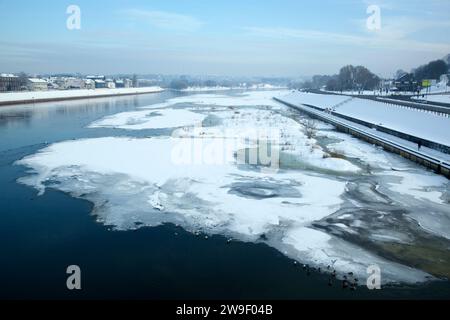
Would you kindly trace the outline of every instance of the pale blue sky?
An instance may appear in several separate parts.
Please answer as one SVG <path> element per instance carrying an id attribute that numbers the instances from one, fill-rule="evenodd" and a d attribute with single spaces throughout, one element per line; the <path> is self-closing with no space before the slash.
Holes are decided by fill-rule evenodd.
<path id="1" fill-rule="evenodd" d="M 408 69 L 433 59 L 441 58 L 450 52 L 450 0 L 396 0 L 330 0 L 326 1 L 276 0 L 95 0 L 42 0 L 38 1 L 20 0 L 10 1 L 0 0 L 0 72 L 13 72 L 24 71 L 32 73 L 58 72 L 105 73 L 150 73 L 212 75 L 258 75 L 295 76 L 336 73 L 344 64 L 363 64 L 382 76 L 391 75 L 398 68 Z M 366 28 L 367 7 L 373 3 L 381 7 L 381 31 L 371 31 Z M 66 9 L 71 3 L 81 7 L 81 30 L 67 30 L 66 25 Z"/>

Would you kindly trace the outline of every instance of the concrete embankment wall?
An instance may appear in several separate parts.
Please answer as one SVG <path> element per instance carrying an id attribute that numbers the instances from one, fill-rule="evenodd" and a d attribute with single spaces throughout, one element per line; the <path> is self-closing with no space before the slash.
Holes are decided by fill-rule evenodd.
<path id="1" fill-rule="evenodd" d="M 335 126 L 337 130 L 354 136 L 375 145 L 381 146 L 387 151 L 398 154 L 405 158 L 424 166 L 450 179 L 450 163 L 443 162 L 438 159 L 433 158 L 400 145 L 363 131 L 359 129 L 321 115 L 319 114 L 324 110 L 316 111 L 308 110 L 309 106 L 303 107 L 294 105 L 277 98 L 273 98 L 277 101 L 297 110 L 298 110 L 307 114 L 311 117 L 331 124 Z"/>
<path id="2" fill-rule="evenodd" d="M 90 99 L 102 98 L 115 97 L 138 95 L 160 93 L 164 90 L 156 91 L 148 90 L 150 91 L 127 92 L 121 93 L 117 93 L 94 95 L 69 96 L 63 97 L 65 96 L 58 97 L 44 98 L 30 99 L 18 100 L 0 101 L 0 106 L 7 106 L 25 104 L 31 104 L 52 102 L 65 101 L 75 100 Z M 114 90 L 113 88 L 109 90 Z"/>

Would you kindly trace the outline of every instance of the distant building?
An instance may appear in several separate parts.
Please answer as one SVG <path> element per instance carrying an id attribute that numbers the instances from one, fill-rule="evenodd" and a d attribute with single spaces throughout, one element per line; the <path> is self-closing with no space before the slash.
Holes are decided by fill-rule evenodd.
<path id="1" fill-rule="evenodd" d="M 51 90 L 58 90 L 60 89 L 59 85 L 54 82 L 49 82 L 48 85 L 48 89 Z"/>
<path id="2" fill-rule="evenodd" d="M 11 74 L 0 74 L 0 92 L 13 91 L 17 91 L 21 90 L 21 83 L 20 78 L 16 76 Z"/>
<path id="3" fill-rule="evenodd" d="M 29 90 L 34 91 L 44 91 L 48 90 L 48 83 L 46 80 L 35 78 L 29 78 L 27 82 L 27 86 Z"/>
<path id="4" fill-rule="evenodd" d="M 124 86 L 125 88 L 129 88 L 133 87 L 133 81 L 129 79 L 125 79 L 123 80 L 124 82 Z"/>
<path id="5" fill-rule="evenodd" d="M 115 87 L 118 88 L 131 88 L 132 86 L 132 80 L 128 79 L 116 79 L 115 81 L 114 79 Z"/>
<path id="6" fill-rule="evenodd" d="M 84 80 L 78 78 L 72 77 L 62 77 L 60 78 L 50 78 L 48 82 L 52 84 L 52 87 L 55 87 L 61 90 L 76 89 L 82 89 L 86 86 Z"/>
<path id="7" fill-rule="evenodd" d="M 95 80 L 101 80 L 105 81 L 106 77 L 101 75 L 98 75 L 94 76 L 87 76 L 86 79 Z"/>
<path id="8" fill-rule="evenodd" d="M 101 88 L 106 88 L 106 82 L 103 80 L 94 80 L 95 84 L 95 87 L 96 89 Z"/>
<path id="9" fill-rule="evenodd" d="M 118 88 L 125 88 L 125 84 L 124 80 L 115 80 L 115 87 Z"/>
<path id="10" fill-rule="evenodd" d="M 68 89 L 83 89 L 85 88 L 85 84 L 84 80 L 77 78 L 65 78 L 65 87 Z"/>
<path id="11" fill-rule="evenodd" d="M 413 74 L 409 73 L 405 73 L 399 77 L 394 81 L 395 88 L 399 91 L 409 92 L 413 92 L 417 91 L 418 87 L 418 83 L 414 78 Z"/>
<path id="12" fill-rule="evenodd" d="M 394 82 L 396 82 L 392 79 L 381 79 L 380 82 L 380 90 L 383 92 L 387 92 L 391 91 L 394 87 Z"/>
<path id="13" fill-rule="evenodd" d="M 116 88 L 115 82 L 111 79 L 108 79 L 104 82 L 106 82 L 106 88 L 112 89 Z"/>
<path id="14" fill-rule="evenodd" d="M 96 88 L 96 84 L 94 80 L 90 79 L 86 79 L 85 81 L 84 79 L 84 83 L 85 89 L 94 89 Z"/>
<path id="15" fill-rule="evenodd" d="M 48 85 L 48 89 L 51 90 L 56 90 L 60 89 L 60 84 L 58 82 L 59 78 L 57 77 L 50 77 L 47 79 Z"/>

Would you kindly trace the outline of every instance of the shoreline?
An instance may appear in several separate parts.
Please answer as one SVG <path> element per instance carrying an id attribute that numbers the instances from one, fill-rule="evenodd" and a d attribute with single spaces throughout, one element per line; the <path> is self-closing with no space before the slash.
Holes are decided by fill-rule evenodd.
<path id="1" fill-rule="evenodd" d="M 98 98 L 114 97 L 134 95 L 138 95 L 164 92 L 164 89 L 159 87 L 148 87 L 146 88 L 131 88 L 109 89 L 93 89 L 73 90 L 51 91 L 18 92 L 0 94 L 0 107 L 24 104 L 31 104 L 63 101 L 74 100 L 78 100 Z"/>
<path id="2" fill-rule="evenodd" d="M 397 136 L 402 134 L 407 138 L 412 136 L 387 128 L 369 123 L 353 118 L 340 115 L 331 114 L 327 114 L 321 109 L 315 106 L 304 104 L 296 104 L 287 100 L 274 97 L 274 100 L 299 111 L 307 114 L 312 117 L 331 124 L 335 126 L 337 130 L 354 136 L 372 144 L 377 145 L 390 152 L 398 154 L 403 157 L 419 164 L 433 171 L 450 179 L 450 163 L 445 159 L 429 153 L 431 149 L 425 152 L 416 150 L 410 145 L 415 146 L 416 142 Z M 412 137 L 422 141 L 424 146 L 429 141 L 419 137 Z M 369 128 L 376 126 L 377 133 L 369 132 Z M 430 142 L 432 143 L 439 144 L 435 142 Z"/>

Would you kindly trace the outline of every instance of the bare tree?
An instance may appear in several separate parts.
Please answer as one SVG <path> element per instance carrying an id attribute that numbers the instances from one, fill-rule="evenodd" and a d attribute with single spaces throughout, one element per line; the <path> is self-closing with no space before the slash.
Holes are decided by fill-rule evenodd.
<path id="1" fill-rule="evenodd" d="M 137 77 L 136 73 L 135 75 L 134 73 L 132 80 L 132 86 L 135 88 L 139 87 L 139 83 Z"/>
<path id="2" fill-rule="evenodd" d="M 317 131 L 317 124 L 315 120 L 312 119 L 302 120 L 303 130 L 302 128 L 303 132 L 307 137 L 309 139 L 315 138 Z"/>

